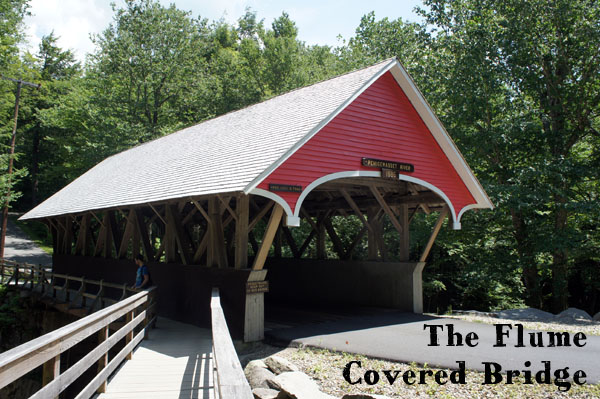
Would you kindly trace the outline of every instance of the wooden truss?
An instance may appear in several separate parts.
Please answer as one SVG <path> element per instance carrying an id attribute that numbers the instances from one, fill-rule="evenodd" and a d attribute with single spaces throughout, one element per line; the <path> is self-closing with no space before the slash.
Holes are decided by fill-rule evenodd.
<path id="1" fill-rule="evenodd" d="M 46 219 L 53 236 L 55 253 L 68 255 L 93 256 L 121 259 L 143 254 L 150 261 L 222 268 L 246 269 L 252 259 L 252 270 L 261 270 L 272 249 L 272 256 L 282 256 L 282 247 L 287 247 L 286 254 L 295 258 L 310 257 L 326 259 L 328 247 L 341 259 L 351 259 L 357 247 L 364 244 L 365 234 L 369 260 L 386 260 L 391 255 L 384 241 L 384 221 L 388 220 L 399 236 L 395 259 L 409 261 L 409 225 L 416 213 L 441 210 L 440 218 L 421 258 L 426 259 L 448 210 L 441 199 L 428 190 L 420 191 L 418 186 L 408 183 L 360 178 L 328 182 L 310 194 L 303 204 L 300 215 L 307 227 L 304 232 L 293 231 L 283 224 L 283 208 L 263 197 L 234 194 L 220 194 L 198 198 L 85 213 L 81 215 L 69 215 Z M 362 226 L 354 237 L 344 237 L 336 229 L 332 219 L 354 215 Z"/>

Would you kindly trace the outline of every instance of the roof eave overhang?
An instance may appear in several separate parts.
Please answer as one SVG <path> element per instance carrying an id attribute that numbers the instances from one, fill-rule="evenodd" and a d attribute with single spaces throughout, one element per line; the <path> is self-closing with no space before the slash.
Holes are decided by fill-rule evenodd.
<path id="1" fill-rule="evenodd" d="M 275 162 L 247 185 L 244 189 L 244 193 L 252 193 L 256 191 L 258 185 L 338 115 L 385 73 L 390 71 L 401 88 L 451 163 L 476 202 L 463 208 L 453 215 L 455 229 L 460 229 L 460 218 L 465 211 L 472 209 L 493 209 L 493 205 L 487 194 L 467 163 L 454 142 L 408 73 L 397 59 L 392 59 L 387 63 L 378 72 L 331 114 L 308 133 Z"/>
<path id="2" fill-rule="evenodd" d="M 395 60 L 395 66 L 389 69 L 395 79 L 407 96 L 409 100 L 446 155 L 467 188 L 475 200 L 476 204 L 471 205 L 463 210 L 458 216 L 457 221 L 465 210 L 477 208 L 493 209 L 494 206 L 487 194 L 467 163 L 460 151 L 423 95 L 399 61 Z"/>

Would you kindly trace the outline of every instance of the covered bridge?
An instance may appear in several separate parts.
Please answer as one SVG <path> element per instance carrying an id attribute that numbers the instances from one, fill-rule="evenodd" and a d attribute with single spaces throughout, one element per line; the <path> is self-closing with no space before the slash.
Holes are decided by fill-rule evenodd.
<path id="1" fill-rule="evenodd" d="M 249 341 L 263 338 L 265 291 L 269 300 L 314 303 L 347 303 L 390 307 L 422 313 L 421 274 L 427 254 L 446 215 L 456 230 L 465 211 L 475 208 L 492 208 L 492 203 L 457 148 L 403 67 L 393 59 L 288 93 L 170 134 L 107 158 L 21 218 L 43 220 L 50 228 L 54 242 L 54 271 L 114 282 L 134 281 L 135 266 L 131 259 L 141 253 L 146 257 L 153 281 L 158 287 L 159 314 L 197 324 L 207 322 L 211 286 L 221 287 L 223 305 L 233 335 Z M 413 215 L 418 212 L 440 212 L 437 224 L 419 259 L 409 259 L 409 226 Z M 362 227 L 356 237 L 339 237 L 331 219 L 352 215 L 359 219 Z M 383 238 L 383 221 L 387 217 L 397 232 L 398 245 L 392 263 Z M 353 260 L 353 250 L 367 236 L 368 260 Z M 328 247 L 334 249 L 337 259 L 326 259 Z"/>

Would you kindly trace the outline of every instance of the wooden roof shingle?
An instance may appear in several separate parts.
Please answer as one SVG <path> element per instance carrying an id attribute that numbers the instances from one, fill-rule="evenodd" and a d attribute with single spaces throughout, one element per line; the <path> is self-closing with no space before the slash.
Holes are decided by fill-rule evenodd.
<path id="1" fill-rule="evenodd" d="M 391 65 L 396 60 L 386 60 L 378 64 L 283 94 L 258 104 L 208 120 L 114 155 L 101 162 L 20 218 L 36 219 L 103 209 L 218 193 L 249 191 L 257 184 L 255 180 L 305 137 L 318 128 L 321 123 L 341 110 L 349 100 Z"/>

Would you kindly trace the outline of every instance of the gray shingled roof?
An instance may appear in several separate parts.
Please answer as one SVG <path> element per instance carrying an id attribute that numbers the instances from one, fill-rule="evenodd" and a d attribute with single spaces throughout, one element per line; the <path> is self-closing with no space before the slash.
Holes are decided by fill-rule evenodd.
<path id="1" fill-rule="evenodd" d="M 300 140 L 316 128 L 381 71 L 396 60 L 387 60 L 379 64 L 281 95 L 261 103 L 212 119 L 114 155 L 104 160 L 25 215 L 20 219 L 34 219 L 93 210 L 140 204 L 207 194 L 243 191 L 258 176 L 281 157 Z"/>

